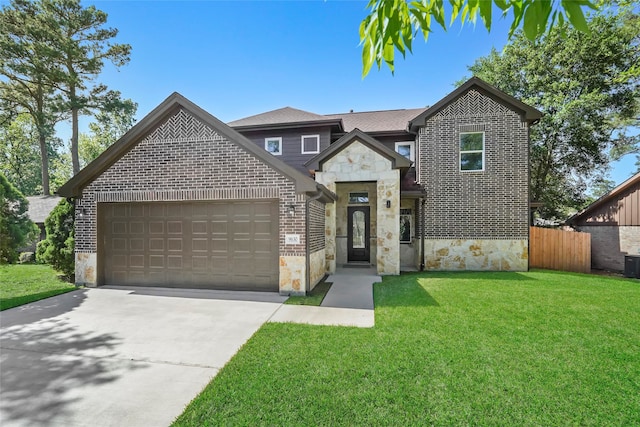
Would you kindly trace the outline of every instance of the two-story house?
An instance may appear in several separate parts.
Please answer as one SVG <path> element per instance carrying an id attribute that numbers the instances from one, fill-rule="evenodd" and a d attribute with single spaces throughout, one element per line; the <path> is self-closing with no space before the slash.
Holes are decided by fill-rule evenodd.
<path id="1" fill-rule="evenodd" d="M 104 153 L 61 188 L 58 193 L 76 201 L 76 282 L 89 285 L 112 284 L 267 290 L 300 294 L 312 289 L 323 276 L 346 264 L 374 265 L 379 274 L 397 274 L 404 269 L 449 270 L 526 270 L 528 266 L 528 138 L 529 126 L 539 120 L 540 112 L 474 77 L 429 108 L 322 115 L 287 107 L 224 124 L 179 94 L 173 94 Z"/>

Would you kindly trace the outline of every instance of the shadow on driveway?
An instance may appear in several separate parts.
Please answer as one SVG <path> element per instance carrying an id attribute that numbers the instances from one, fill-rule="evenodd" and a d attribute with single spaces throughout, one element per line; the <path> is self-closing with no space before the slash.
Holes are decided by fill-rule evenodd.
<path id="1" fill-rule="evenodd" d="M 0 315 L 0 345 L 2 349 L 0 357 L 0 382 L 2 386 L 0 393 L 0 408 L 2 412 L 2 423 L 13 421 L 19 425 L 47 425 L 55 419 L 68 417 L 68 407 L 81 397 L 68 391 L 83 389 L 87 386 L 112 382 L 131 369 L 135 369 L 135 364 L 123 364 L 117 368 L 109 358 L 87 357 L 91 352 L 110 353 L 119 343 L 118 337 L 110 334 L 81 331 L 65 315 L 81 306 L 87 297 L 87 290 L 79 290 L 4 311 Z"/>

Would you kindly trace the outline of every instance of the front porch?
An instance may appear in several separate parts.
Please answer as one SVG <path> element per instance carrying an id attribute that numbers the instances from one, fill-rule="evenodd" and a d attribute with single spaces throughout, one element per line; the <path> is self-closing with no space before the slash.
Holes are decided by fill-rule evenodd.
<path id="1" fill-rule="evenodd" d="M 325 237 L 326 271 L 331 274 L 335 273 L 337 267 L 353 263 L 371 264 L 379 275 L 398 275 L 401 268 L 400 223 L 401 203 L 400 194 L 401 172 L 406 172 L 412 162 L 358 130 L 354 130 L 336 142 L 330 147 L 307 164 L 315 173 L 316 181 L 324 185 L 338 196 L 337 203 L 326 206 Z"/>

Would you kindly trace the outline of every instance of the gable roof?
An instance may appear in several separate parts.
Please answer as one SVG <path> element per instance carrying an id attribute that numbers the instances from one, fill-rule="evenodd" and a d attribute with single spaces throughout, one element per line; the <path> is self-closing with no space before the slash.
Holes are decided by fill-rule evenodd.
<path id="1" fill-rule="evenodd" d="M 359 112 L 354 112 L 334 114 L 327 115 L 326 117 L 340 119 L 343 121 L 344 131 L 349 132 L 357 128 L 364 132 L 369 132 L 373 133 L 380 132 L 406 132 L 408 123 L 418 115 L 424 112 L 428 107 L 422 108 L 390 110 Z"/>
<path id="2" fill-rule="evenodd" d="M 567 224 L 574 224 L 586 219 L 596 210 L 607 203 L 612 202 L 621 194 L 631 189 L 635 186 L 640 187 L 640 171 L 592 203 L 584 209 L 569 217 L 565 222 Z"/>
<path id="3" fill-rule="evenodd" d="M 419 126 L 423 126 L 427 119 L 432 116 L 445 107 L 459 98 L 473 88 L 497 102 L 506 106 L 519 113 L 523 120 L 529 123 L 533 123 L 538 121 L 542 117 L 542 113 L 536 109 L 524 103 L 489 84 L 479 78 L 474 76 L 429 108 L 410 121 L 409 126 L 410 131 L 415 132 Z"/>
<path id="4" fill-rule="evenodd" d="M 295 124 L 299 126 L 304 124 L 309 125 L 332 125 L 338 127 L 339 130 L 342 130 L 342 124 L 340 120 L 297 109 L 290 107 L 286 107 L 274 110 L 243 118 L 228 123 L 229 126 L 238 129 L 255 129 L 283 127 L 290 124 Z"/>
<path id="5" fill-rule="evenodd" d="M 392 162 L 392 168 L 408 169 L 412 163 L 409 159 L 390 149 L 375 139 L 358 129 L 354 129 L 336 141 L 323 151 L 309 160 L 304 164 L 311 170 L 320 170 L 323 163 L 332 157 L 356 139 Z"/>
<path id="6" fill-rule="evenodd" d="M 51 212 L 63 198 L 56 196 L 28 196 L 26 198 L 29 204 L 27 213 L 29 218 L 36 224 L 43 224 Z"/>
<path id="7" fill-rule="evenodd" d="M 82 189 L 96 178 L 134 147 L 160 125 L 179 110 L 183 109 L 205 124 L 212 128 L 219 134 L 254 156 L 266 164 L 294 181 L 297 193 L 308 193 L 321 191 L 331 198 L 329 190 L 318 184 L 314 180 L 278 159 L 243 136 L 177 92 L 174 92 L 97 158 L 56 191 L 62 197 L 78 197 L 81 193 Z"/>

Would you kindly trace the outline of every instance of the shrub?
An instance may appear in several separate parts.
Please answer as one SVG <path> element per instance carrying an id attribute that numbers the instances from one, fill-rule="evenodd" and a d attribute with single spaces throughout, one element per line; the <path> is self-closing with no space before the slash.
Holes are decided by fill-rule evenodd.
<path id="1" fill-rule="evenodd" d="M 37 244 L 36 258 L 38 262 L 50 264 L 53 268 L 65 275 L 69 281 L 73 281 L 75 270 L 74 248 L 75 244 L 74 235 L 74 206 L 65 200 L 61 200 L 45 221 L 46 239 Z"/>
<path id="2" fill-rule="evenodd" d="M 35 261 L 35 253 L 33 252 L 22 252 L 19 254 L 19 258 L 18 262 L 21 264 L 25 264 L 32 263 Z"/>
<path id="3" fill-rule="evenodd" d="M 39 233 L 38 227 L 29 219 L 27 214 L 28 202 L 19 190 L 9 182 L 3 174 L 0 174 L 0 264 L 5 263 L 14 263 L 18 258 L 18 254 L 17 250 L 25 244 L 35 238 Z"/>

